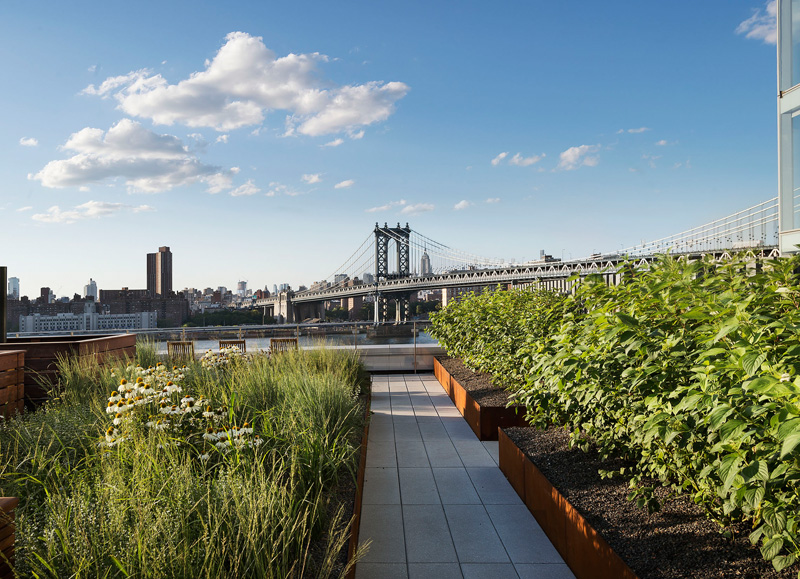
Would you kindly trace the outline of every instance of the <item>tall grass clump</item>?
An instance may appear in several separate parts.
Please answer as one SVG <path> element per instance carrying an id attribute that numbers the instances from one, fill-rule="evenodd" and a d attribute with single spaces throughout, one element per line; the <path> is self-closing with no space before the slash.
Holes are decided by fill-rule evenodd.
<path id="1" fill-rule="evenodd" d="M 234 357 L 211 368 L 197 362 L 179 368 L 158 364 L 149 369 L 128 364 L 110 370 L 60 361 L 67 377 L 61 385 L 62 396 L 35 412 L 0 425 L 0 494 L 22 498 L 17 513 L 17 573 L 21 576 L 54 577 L 276 577 L 338 577 L 346 571 L 336 560 L 349 538 L 350 520 L 337 495 L 340 481 L 354 476 L 363 422 L 363 408 L 358 397 L 362 384 L 351 379 L 361 374 L 355 358 L 330 351 L 274 356 Z"/>

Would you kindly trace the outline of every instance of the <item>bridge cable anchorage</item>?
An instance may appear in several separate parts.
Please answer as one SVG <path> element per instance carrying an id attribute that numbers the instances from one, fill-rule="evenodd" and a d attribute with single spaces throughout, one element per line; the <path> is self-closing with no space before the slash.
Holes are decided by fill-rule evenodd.
<path id="1" fill-rule="evenodd" d="M 728 216 L 688 230 L 680 233 L 617 251 L 598 254 L 589 257 L 599 259 L 623 255 L 642 256 L 670 252 L 675 254 L 734 249 L 745 249 L 757 247 L 774 247 L 778 245 L 778 197 L 768 200 Z"/>

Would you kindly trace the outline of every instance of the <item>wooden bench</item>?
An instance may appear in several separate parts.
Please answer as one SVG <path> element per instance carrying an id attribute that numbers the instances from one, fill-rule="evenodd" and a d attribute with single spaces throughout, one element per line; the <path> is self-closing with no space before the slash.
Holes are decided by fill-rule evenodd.
<path id="1" fill-rule="evenodd" d="M 219 349 L 221 350 L 224 348 L 234 347 L 238 347 L 241 352 L 244 353 L 246 352 L 246 343 L 244 339 L 233 339 L 229 340 L 219 340 Z"/>
<path id="2" fill-rule="evenodd" d="M 167 342 L 167 349 L 169 358 L 173 360 L 190 361 L 195 361 L 194 344 L 192 341 L 175 341 L 173 342 Z"/>
<path id="3" fill-rule="evenodd" d="M 298 350 L 298 339 L 296 338 L 270 338 L 270 353 L 275 354 L 292 350 Z"/>

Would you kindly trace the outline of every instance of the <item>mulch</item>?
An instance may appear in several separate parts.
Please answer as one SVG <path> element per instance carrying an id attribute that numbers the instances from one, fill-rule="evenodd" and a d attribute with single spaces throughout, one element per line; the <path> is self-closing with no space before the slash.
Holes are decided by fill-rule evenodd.
<path id="1" fill-rule="evenodd" d="M 444 356 L 435 356 L 447 372 L 460 384 L 481 407 L 506 407 L 509 401 L 509 394 L 504 388 L 494 385 L 490 374 L 473 371 L 464 365 L 460 359 Z"/>
<path id="2" fill-rule="evenodd" d="M 798 564 L 779 573 L 762 558 L 759 549 L 749 544 L 748 535 L 752 529 L 742 524 L 732 527 L 733 539 L 727 539 L 721 533 L 718 525 L 706 518 L 705 513 L 685 495 L 663 502 L 659 512 L 650 514 L 627 499 L 629 491 L 628 482 L 620 477 L 601 480 L 598 469 L 612 470 L 625 465 L 620 461 L 615 463 L 603 462 L 595 451 L 586 452 L 569 448 L 569 434 L 564 428 L 554 427 L 543 431 L 528 427 L 503 430 L 543 474 L 607 541 L 612 548 L 641 579 L 719 579 L 726 578 L 749 579 L 772 579 L 797 577 Z M 656 493 L 660 500 L 670 493 L 661 487 Z"/>

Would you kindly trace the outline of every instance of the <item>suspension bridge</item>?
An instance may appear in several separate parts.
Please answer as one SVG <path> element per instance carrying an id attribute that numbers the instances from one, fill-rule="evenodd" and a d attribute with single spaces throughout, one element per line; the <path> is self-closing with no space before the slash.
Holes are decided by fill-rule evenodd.
<path id="1" fill-rule="evenodd" d="M 398 223 L 396 227 L 378 224 L 357 249 L 327 278 L 302 291 L 287 291 L 253 302 L 279 320 L 287 323 L 316 318 L 325 319 L 326 302 L 338 300 L 351 312 L 360 310 L 366 300 L 373 303 L 375 321 L 386 321 L 389 301 L 395 301 L 395 319 L 399 322 L 407 319 L 412 295 L 423 290 L 441 290 L 443 305 L 460 293 L 487 286 L 536 285 L 541 288 L 568 291 L 568 278 L 576 274 L 583 276 L 595 273 L 605 276 L 608 283 L 618 283 L 624 264 L 633 261 L 638 265 L 645 265 L 660 254 L 699 256 L 710 254 L 722 256 L 730 252 L 749 251 L 764 257 L 778 257 L 778 201 L 777 197 L 728 216 L 674 235 L 609 253 L 598 253 L 566 261 L 542 254 L 539 260 L 515 264 L 487 258 L 452 248 Z"/>

